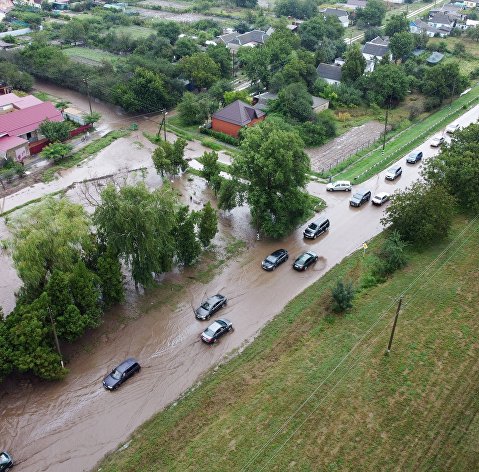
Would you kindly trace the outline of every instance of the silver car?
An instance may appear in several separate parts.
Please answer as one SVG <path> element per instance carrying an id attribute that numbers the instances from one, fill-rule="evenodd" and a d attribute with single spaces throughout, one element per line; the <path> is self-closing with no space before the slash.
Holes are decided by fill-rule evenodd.
<path id="1" fill-rule="evenodd" d="M 351 183 L 348 181 L 335 181 L 337 182 L 332 182 L 328 183 L 326 187 L 327 191 L 351 191 L 352 187 Z"/>

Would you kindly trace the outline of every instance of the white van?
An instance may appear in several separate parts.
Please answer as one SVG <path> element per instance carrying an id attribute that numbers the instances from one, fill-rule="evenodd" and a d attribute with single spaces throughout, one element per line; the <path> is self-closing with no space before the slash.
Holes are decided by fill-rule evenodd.
<path id="1" fill-rule="evenodd" d="M 335 181 L 337 182 L 332 182 L 327 184 L 327 188 L 326 186 L 327 191 L 351 191 L 352 187 L 350 182 L 348 181 Z"/>

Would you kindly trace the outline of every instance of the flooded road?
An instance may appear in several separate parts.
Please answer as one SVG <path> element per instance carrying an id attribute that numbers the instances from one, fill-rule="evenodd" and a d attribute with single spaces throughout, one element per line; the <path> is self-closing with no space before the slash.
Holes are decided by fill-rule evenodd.
<path id="1" fill-rule="evenodd" d="M 174 273 L 164 279 L 163 286 L 140 297 L 131 297 L 125 305 L 108 313 L 103 326 L 88 338 L 88 342 L 71 355 L 70 372 L 65 381 L 57 383 L 27 382 L 21 385 L 10 381 L 0 387 L 1 409 L 0 427 L 1 447 L 10 451 L 18 462 L 17 470 L 32 472 L 45 471 L 54 472 L 90 470 L 103 456 L 125 442 L 134 429 L 158 411 L 173 402 L 199 379 L 204 372 L 215 366 L 228 354 L 253 338 L 264 324 L 271 319 L 293 298 L 346 256 L 382 230 L 380 220 L 384 209 L 366 205 L 360 208 L 351 208 L 348 203 L 349 193 L 327 193 L 323 184 L 311 183 L 308 188 L 310 192 L 325 199 L 329 205 L 325 213 L 331 220 L 331 230 L 314 241 L 303 241 L 301 228 L 280 242 L 255 241 L 254 232 L 248 225 L 247 208 L 238 208 L 222 221 L 234 235 L 247 240 L 248 249 L 228 263 L 210 282 L 201 283 L 191 279 L 194 273 Z M 234 322 L 235 331 L 221 340 L 217 345 L 207 346 L 200 342 L 199 335 L 206 325 L 196 320 L 192 311 L 206 296 L 219 292 L 231 300 L 219 314 Z M 142 371 L 116 392 L 105 391 L 101 385 L 102 378 L 114 366 L 128 356 L 136 357 L 142 365 Z M 410 166 L 402 158 L 403 175 L 394 182 L 385 182 L 383 172 L 360 186 L 375 192 L 404 188 L 417 178 L 420 165 Z M 260 261 L 278 246 L 290 251 L 290 261 L 269 274 L 261 269 Z M 292 271 L 291 261 L 308 247 L 321 256 L 317 264 L 304 273 Z M 184 182 L 184 199 L 191 190 L 198 196 L 202 191 L 200 183 Z M 479 117 L 479 106 L 465 114 L 459 122 L 464 123 L 474 121 Z M 420 147 L 426 158 L 437 152 L 426 144 Z"/>

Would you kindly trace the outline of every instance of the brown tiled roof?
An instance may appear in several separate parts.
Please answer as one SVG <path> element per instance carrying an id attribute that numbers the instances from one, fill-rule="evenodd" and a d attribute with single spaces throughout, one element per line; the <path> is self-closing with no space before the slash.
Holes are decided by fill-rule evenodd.
<path id="1" fill-rule="evenodd" d="M 227 106 L 213 114 L 213 118 L 241 126 L 245 126 L 255 119 L 260 118 L 265 115 L 261 110 L 257 109 L 250 105 L 240 100 L 236 100 L 236 101 Z"/>

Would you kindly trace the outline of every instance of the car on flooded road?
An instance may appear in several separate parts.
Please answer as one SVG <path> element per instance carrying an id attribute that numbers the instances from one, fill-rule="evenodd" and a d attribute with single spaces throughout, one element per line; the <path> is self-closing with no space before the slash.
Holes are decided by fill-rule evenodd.
<path id="1" fill-rule="evenodd" d="M 284 249 L 278 249 L 264 259 L 261 264 L 262 268 L 267 271 L 271 271 L 275 270 L 278 266 L 288 260 L 289 256 L 288 251 Z"/>
<path id="2" fill-rule="evenodd" d="M 0 452 L 0 472 L 2 472 L 6 471 L 10 468 L 13 467 L 13 460 L 10 455 L 7 452 L 4 451 Z"/>
<path id="3" fill-rule="evenodd" d="M 373 197 L 371 201 L 373 205 L 380 206 L 387 202 L 390 198 L 390 194 L 385 192 L 380 192 Z"/>
<path id="4" fill-rule="evenodd" d="M 317 254 L 312 251 L 308 251 L 306 252 L 305 252 L 299 256 L 297 258 L 293 264 L 293 268 L 298 271 L 305 271 L 308 267 L 316 262 L 320 258 Z"/>
<path id="5" fill-rule="evenodd" d="M 385 179 L 388 180 L 393 181 L 397 178 L 402 175 L 402 169 L 400 166 L 396 166 L 388 169 L 385 175 Z"/>
<path id="6" fill-rule="evenodd" d="M 200 307 L 195 310 L 195 317 L 200 320 L 207 320 L 216 312 L 223 307 L 227 305 L 227 299 L 224 295 L 220 294 L 216 294 L 216 295 L 209 297 Z"/>
<path id="7" fill-rule="evenodd" d="M 330 222 L 328 218 L 323 217 L 310 223 L 307 227 L 303 232 L 303 237 L 307 239 L 316 239 L 320 235 L 328 230 L 330 226 Z"/>
<path id="8" fill-rule="evenodd" d="M 423 156 L 423 152 L 421 151 L 413 151 L 407 156 L 406 161 L 407 163 L 411 164 L 415 164 L 421 160 L 422 160 Z"/>
<path id="9" fill-rule="evenodd" d="M 332 182 L 328 183 L 326 187 L 327 191 L 351 191 L 352 186 L 350 182 L 348 181 L 335 181 L 337 182 Z"/>
<path id="10" fill-rule="evenodd" d="M 442 145 L 445 141 L 445 138 L 442 136 L 436 136 L 431 139 L 430 146 L 433 147 L 438 147 Z"/>
<path id="11" fill-rule="evenodd" d="M 139 363 L 133 358 L 129 358 L 124 361 L 105 377 L 103 381 L 103 386 L 108 390 L 115 390 L 123 383 L 129 378 L 135 374 L 140 371 L 141 367 Z"/>
<path id="12" fill-rule="evenodd" d="M 200 336 L 202 341 L 208 344 L 211 344 L 217 342 L 219 338 L 228 332 L 232 331 L 233 327 L 232 322 L 226 319 L 217 319 L 203 331 Z"/>
<path id="13" fill-rule="evenodd" d="M 361 190 L 357 192 L 350 198 L 350 206 L 356 207 L 360 207 L 363 204 L 369 201 L 371 197 L 371 191 Z"/>

